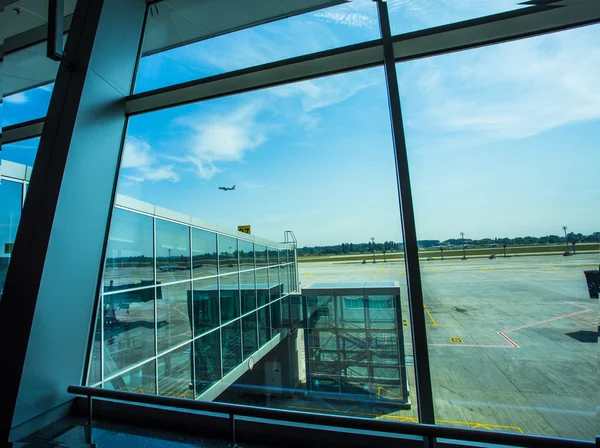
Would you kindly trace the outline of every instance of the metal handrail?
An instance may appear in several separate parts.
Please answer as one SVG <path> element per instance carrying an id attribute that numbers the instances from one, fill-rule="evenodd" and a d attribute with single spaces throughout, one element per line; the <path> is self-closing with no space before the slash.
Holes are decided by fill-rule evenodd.
<path id="1" fill-rule="evenodd" d="M 235 446 L 235 416 L 250 417 L 280 421 L 381 432 L 399 434 L 421 436 L 428 439 L 432 437 L 476 442 L 528 447 L 591 447 L 595 446 L 594 442 L 566 439 L 553 438 L 542 436 L 500 433 L 478 430 L 457 428 L 435 425 L 355 418 L 342 416 L 255 407 L 233 404 L 198 401 L 171 397 L 110 390 L 93 387 L 71 385 L 67 389 L 69 393 L 88 397 L 89 403 L 89 432 L 91 441 L 92 409 L 92 398 L 101 398 L 120 401 L 225 414 L 229 416 L 232 433 L 232 445 Z"/>

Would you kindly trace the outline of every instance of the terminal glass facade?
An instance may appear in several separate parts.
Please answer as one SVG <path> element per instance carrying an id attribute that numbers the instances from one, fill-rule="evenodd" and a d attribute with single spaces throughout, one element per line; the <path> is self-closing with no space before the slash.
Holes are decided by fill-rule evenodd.
<path id="1" fill-rule="evenodd" d="M 222 391 L 221 380 L 235 381 L 242 373 L 232 373 L 251 357 L 257 360 L 262 356 L 261 349 L 274 338 L 282 338 L 286 332 L 281 325 L 281 305 L 295 289 L 290 289 L 290 285 L 298 285 L 295 252 L 293 245 L 263 241 L 256 242 L 254 237 L 228 234 L 208 228 L 202 228 L 166 217 L 149 214 L 117 205 L 114 210 L 109 238 L 97 319 L 88 383 L 105 388 L 188 398 L 212 399 Z M 127 202 L 128 198 L 120 196 L 118 201 Z M 213 392 L 202 397 L 213 386 Z"/>

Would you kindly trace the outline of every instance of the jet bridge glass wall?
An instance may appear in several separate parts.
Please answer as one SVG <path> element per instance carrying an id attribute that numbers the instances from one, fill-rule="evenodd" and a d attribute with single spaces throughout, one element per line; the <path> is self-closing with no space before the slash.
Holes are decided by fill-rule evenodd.
<path id="1" fill-rule="evenodd" d="M 401 408 L 410 408 L 403 335 L 401 323 L 400 288 L 398 282 L 369 282 L 365 283 L 317 283 L 302 289 L 305 321 L 305 334 L 307 388 L 310 394 L 327 399 L 378 401 L 388 401 Z"/>
<path id="2" fill-rule="evenodd" d="M 248 239 L 116 206 L 114 210 L 108 243 L 88 380 L 88 384 L 109 389 L 213 400 L 224 389 L 223 382 L 231 383 L 248 370 L 247 362 L 251 356 L 258 361 L 274 338 L 283 338 L 285 331 L 280 324 L 282 300 L 287 302 L 291 285 L 298 285 L 295 263 L 294 250 L 290 245 Z"/>

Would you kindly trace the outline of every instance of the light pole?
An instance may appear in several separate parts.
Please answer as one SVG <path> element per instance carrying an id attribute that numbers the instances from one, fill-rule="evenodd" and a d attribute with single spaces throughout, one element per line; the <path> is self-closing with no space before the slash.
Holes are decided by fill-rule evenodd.
<path id="1" fill-rule="evenodd" d="M 444 260 L 443 255 L 443 246 L 440 246 L 441 258 L 441 260 Z"/>
<path id="2" fill-rule="evenodd" d="M 463 260 L 466 260 L 466 249 L 464 239 L 464 232 L 460 232 L 462 242 L 463 250 Z"/>
<path id="3" fill-rule="evenodd" d="M 562 226 L 563 232 L 564 230 L 565 237 L 566 251 L 569 252 L 568 238 L 567 235 L 567 226 Z"/>
<path id="4" fill-rule="evenodd" d="M 371 237 L 372 247 L 373 263 L 376 263 L 375 256 L 375 248 L 374 237 Z"/>

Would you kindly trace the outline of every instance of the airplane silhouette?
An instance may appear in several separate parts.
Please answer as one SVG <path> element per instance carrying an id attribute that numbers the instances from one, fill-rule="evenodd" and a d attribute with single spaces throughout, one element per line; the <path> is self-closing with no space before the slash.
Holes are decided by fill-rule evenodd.
<path id="1" fill-rule="evenodd" d="M 234 185 L 230 188 L 226 187 L 222 186 L 223 187 L 218 187 L 219 190 L 228 191 L 236 190 L 235 189 L 236 185 Z"/>

